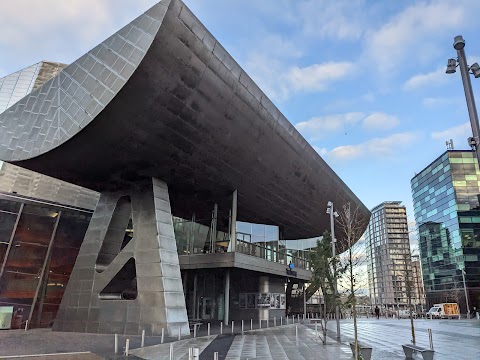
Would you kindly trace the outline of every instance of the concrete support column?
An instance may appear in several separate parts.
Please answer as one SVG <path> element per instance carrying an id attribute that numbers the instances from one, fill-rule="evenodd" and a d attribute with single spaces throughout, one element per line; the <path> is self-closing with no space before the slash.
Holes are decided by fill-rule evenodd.
<path id="1" fill-rule="evenodd" d="M 259 292 L 260 294 L 265 293 L 269 293 L 270 286 L 269 277 L 267 276 L 260 276 L 259 279 Z M 269 318 L 269 309 L 260 308 L 259 311 L 259 320 L 268 320 Z"/>
<path id="2" fill-rule="evenodd" d="M 193 304 L 193 318 L 196 319 L 198 318 L 197 309 L 197 289 L 198 275 L 196 271 L 194 277 L 193 297 L 192 306 Z"/>
<path id="3" fill-rule="evenodd" d="M 225 279 L 225 302 L 224 306 L 225 308 L 224 315 L 224 319 L 225 325 L 227 325 L 229 321 L 229 309 L 230 301 L 229 303 L 230 283 L 230 269 L 228 269 L 226 270 Z"/>
<path id="4" fill-rule="evenodd" d="M 236 246 L 237 240 L 236 231 L 237 209 L 237 205 L 238 197 L 237 190 L 235 190 L 232 195 L 232 200 L 231 219 L 230 240 L 230 249 L 231 253 L 236 251 Z"/>

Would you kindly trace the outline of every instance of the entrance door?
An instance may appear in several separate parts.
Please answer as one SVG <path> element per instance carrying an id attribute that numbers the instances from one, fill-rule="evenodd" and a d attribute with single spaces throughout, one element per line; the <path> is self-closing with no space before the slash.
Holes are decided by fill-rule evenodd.
<path id="1" fill-rule="evenodd" d="M 202 309 L 202 319 L 206 320 L 208 319 L 212 319 L 213 317 L 213 298 L 211 297 L 205 297 L 203 298 Z"/>

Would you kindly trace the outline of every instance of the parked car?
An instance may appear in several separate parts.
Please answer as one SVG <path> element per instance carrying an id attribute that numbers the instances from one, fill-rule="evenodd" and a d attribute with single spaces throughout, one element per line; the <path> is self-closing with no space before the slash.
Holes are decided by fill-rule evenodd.
<path id="1" fill-rule="evenodd" d="M 398 318 L 410 318 L 410 310 L 406 309 L 408 310 L 399 310 L 398 316 L 400 317 Z M 412 316 L 415 320 L 417 317 L 417 313 L 414 311 L 412 311 Z"/>

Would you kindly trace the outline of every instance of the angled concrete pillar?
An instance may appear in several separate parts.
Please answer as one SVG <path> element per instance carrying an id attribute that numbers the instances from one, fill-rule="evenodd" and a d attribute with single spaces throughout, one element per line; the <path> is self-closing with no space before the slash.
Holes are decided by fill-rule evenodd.
<path id="1" fill-rule="evenodd" d="M 54 324 L 54 330 L 65 331 L 131 334 L 140 334 L 145 329 L 147 335 L 160 335 L 164 327 L 169 335 L 176 336 L 180 328 L 183 335 L 189 335 L 188 321 L 173 226 L 167 185 L 163 182 L 153 178 L 148 184 L 140 189 L 110 193 L 102 193 L 86 234 Z M 127 229 L 129 222 L 133 225 L 133 233 Z"/>

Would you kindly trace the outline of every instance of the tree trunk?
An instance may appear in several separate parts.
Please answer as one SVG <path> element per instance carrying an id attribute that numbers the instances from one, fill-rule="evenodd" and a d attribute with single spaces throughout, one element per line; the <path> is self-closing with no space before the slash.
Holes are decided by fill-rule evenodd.
<path id="1" fill-rule="evenodd" d="M 350 246 L 349 253 L 349 259 L 350 281 L 350 288 L 352 299 L 352 310 L 354 326 L 354 339 L 355 345 L 354 358 L 355 360 L 360 359 L 357 329 L 357 322 L 356 303 L 354 282 L 353 267 L 353 261 L 352 250 Z"/>

